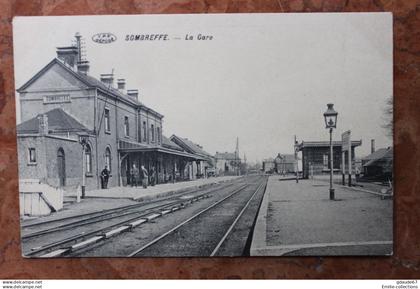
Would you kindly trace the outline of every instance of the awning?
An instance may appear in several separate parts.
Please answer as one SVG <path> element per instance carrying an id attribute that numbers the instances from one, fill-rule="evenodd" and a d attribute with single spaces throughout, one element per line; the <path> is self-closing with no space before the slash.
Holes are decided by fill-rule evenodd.
<path id="1" fill-rule="evenodd" d="M 171 149 L 160 146 L 154 145 L 156 146 L 143 144 L 140 143 L 123 140 L 119 140 L 119 144 L 118 149 L 121 152 L 128 152 L 132 153 L 137 152 L 158 152 L 173 155 L 185 157 L 194 160 L 206 160 L 206 159 L 200 156 L 182 151 L 176 150 Z"/>

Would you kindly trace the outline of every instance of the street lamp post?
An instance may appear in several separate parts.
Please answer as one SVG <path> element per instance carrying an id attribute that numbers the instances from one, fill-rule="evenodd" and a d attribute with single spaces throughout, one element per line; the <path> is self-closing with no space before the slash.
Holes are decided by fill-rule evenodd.
<path id="1" fill-rule="evenodd" d="M 330 137 L 330 187 L 329 192 L 330 196 L 330 200 L 334 200 L 334 196 L 333 179 L 333 151 L 332 136 L 333 128 L 336 128 L 337 121 L 337 117 L 338 113 L 334 110 L 333 105 L 334 104 L 330 103 L 328 104 L 327 105 L 327 110 L 324 114 L 325 124 L 327 129 L 329 129 Z"/>
<path id="2" fill-rule="evenodd" d="M 86 176 L 86 156 L 85 151 L 88 139 L 88 135 L 86 134 L 79 134 L 79 142 L 82 146 L 82 184 L 81 188 L 82 190 L 82 194 L 81 198 L 84 199 L 85 197 Z"/>

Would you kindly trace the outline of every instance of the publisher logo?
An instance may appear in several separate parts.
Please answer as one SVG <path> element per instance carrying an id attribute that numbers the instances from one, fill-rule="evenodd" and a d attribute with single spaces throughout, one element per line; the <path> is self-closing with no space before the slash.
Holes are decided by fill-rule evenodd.
<path id="1" fill-rule="evenodd" d="M 99 33 L 92 36 L 92 40 L 97 43 L 104 44 L 112 43 L 113 42 L 117 40 L 117 38 L 114 34 L 110 33 Z"/>

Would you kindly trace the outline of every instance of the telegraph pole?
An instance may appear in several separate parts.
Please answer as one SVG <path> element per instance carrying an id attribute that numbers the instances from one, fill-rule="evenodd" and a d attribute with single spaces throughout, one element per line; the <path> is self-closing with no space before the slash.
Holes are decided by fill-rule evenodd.
<path id="1" fill-rule="evenodd" d="M 236 141 L 235 158 L 235 163 L 237 172 L 237 176 L 240 176 L 240 171 L 239 154 L 239 140 L 238 136 Z"/>
<path id="2" fill-rule="evenodd" d="M 248 174 L 247 163 L 246 155 L 244 152 L 244 163 L 245 175 L 247 175 Z"/>
<path id="3" fill-rule="evenodd" d="M 298 162 L 298 144 L 297 139 L 295 134 L 294 139 L 294 150 L 295 162 L 296 166 L 295 164 L 296 172 L 296 183 L 300 182 L 299 181 L 299 177 Z"/>

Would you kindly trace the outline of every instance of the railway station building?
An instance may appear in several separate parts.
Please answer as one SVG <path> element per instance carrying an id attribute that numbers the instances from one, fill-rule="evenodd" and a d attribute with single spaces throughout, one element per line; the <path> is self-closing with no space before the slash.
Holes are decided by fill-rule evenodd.
<path id="1" fill-rule="evenodd" d="M 318 175 L 322 174 L 326 174 L 330 172 L 330 143 L 327 141 L 302 141 L 298 146 L 298 150 L 302 152 L 302 168 L 303 178 L 309 178 L 310 174 Z M 333 141 L 333 172 L 337 173 L 341 172 L 342 162 L 342 141 Z M 359 140 L 360 141 L 351 141 L 351 148 L 352 162 L 354 165 L 355 157 L 355 148 L 361 145 L 363 141 Z M 347 163 L 347 160 L 344 161 Z"/>
<path id="2" fill-rule="evenodd" d="M 193 178 L 192 174 L 185 174 L 185 167 L 206 160 L 204 156 L 188 151 L 163 135 L 163 115 L 140 102 L 137 89 L 126 89 L 125 79 L 114 79 L 114 74 L 101 74 L 100 79 L 92 77 L 89 73 L 90 63 L 81 57 L 80 38 L 77 38 L 77 45 L 57 48 L 57 56 L 17 90 L 19 94 L 21 122 L 17 128 L 20 179 L 30 179 L 65 188 L 80 185 L 82 178 L 82 168 L 85 167 L 86 189 L 100 188 L 100 173 L 106 165 L 110 172 L 109 187 L 129 185 L 128 172 L 134 163 L 139 167 L 143 165 L 150 172 L 154 170 L 157 184 Z"/>

